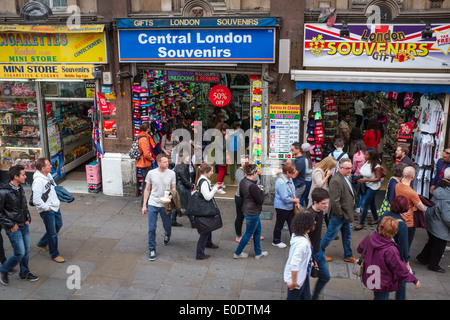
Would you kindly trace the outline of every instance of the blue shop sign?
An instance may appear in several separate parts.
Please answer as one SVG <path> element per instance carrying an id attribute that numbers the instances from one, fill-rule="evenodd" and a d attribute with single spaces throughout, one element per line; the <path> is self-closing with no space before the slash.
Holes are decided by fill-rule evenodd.
<path id="1" fill-rule="evenodd" d="M 248 17 L 223 17 L 221 18 L 164 18 L 142 19 L 118 19 L 117 25 L 119 29 L 153 28 L 212 28 L 217 27 L 222 28 L 239 27 L 237 28 L 250 27 L 277 27 L 277 18 L 273 17 L 264 18 Z"/>
<path id="2" fill-rule="evenodd" d="M 275 32 L 274 28 L 237 29 L 169 29 L 143 30 L 127 29 L 119 30 L 119 62 L 193 62 L 216 63 L 275 63 Z"/>

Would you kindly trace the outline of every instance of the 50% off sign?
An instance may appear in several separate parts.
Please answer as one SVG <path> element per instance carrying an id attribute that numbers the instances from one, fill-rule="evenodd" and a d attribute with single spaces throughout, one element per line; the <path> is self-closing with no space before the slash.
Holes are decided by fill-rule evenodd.
<path id="1" fill-rule="evenodd" d="M 210 89 L 209 97 L 212 104 L 218 107 L 223 107 L 227 105 L 230 102 L 231 98 L 231 93 L 229 89 L 226 86 L 222 85 L 217 85 Z"/>

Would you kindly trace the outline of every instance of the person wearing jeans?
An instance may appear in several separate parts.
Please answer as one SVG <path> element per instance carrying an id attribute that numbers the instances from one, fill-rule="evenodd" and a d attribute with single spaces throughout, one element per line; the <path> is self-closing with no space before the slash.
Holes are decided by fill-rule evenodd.
<path id="1" fill-rule="evenodd" d="M 330 195 L 331 214 L 328 226 L 327 231 L 320 243 L 320 250 L 324 254 L 326 248 L 335 238 L 340 230 L 341 232 L 344 251 L 344 262 L 355 262 L 356 258 L 353 257 L 351 246 L 351 228 L 350 224 L 354 219 L 354 210 L 356 205 L 355 200 L 357 196 L 356 190 L 352 186 L 349 177 L 351 175 L 352 165 L 350 158 L 342 158 L 339 162 L 339 169 L 332 177 L 329 185 Z M 327 261 L 331 261 L 331 258 L 327 258 Z"/>
<path id="2" fill-rule="evenodd" d="M 39 158 L 36 162 L 36 167 L 38 171 L 34 172 L 32 188 L 33 196 L 33 202 L 43 221 L 46 229 L 46 232 L 37 244 L 37 246 L 49 251 L 51 259 L 56 262 L 61 263 L 65 262 L 65 258 L 61 257 L 58 248 L 58 233 L 62 226 L 63 222 L 60 210 L 60 203 L 55 190 L 55 183 L 52 176 L 52 166 L 50 162 L 47 158 Z"/>
<path id="3" fill-rule="evenodd" d="M 27 200 L 21 184 L 25 183 L 26 178 L 26 174 L 23 166 L 17 165 L 9 168 L 10 181 L 3 184 L 0 188 L 0 223 L 11 243 L 13 253 L 6 261 L 2 261 L 2 265 L 0 269 L 0 282 L 5 285 L 9 285 L 8 273 L 19 263 L 20 268 L 19 277 L 24 280 L 35 281 L 40 278 L 31 273 L 28 266 L 30 246 L 29 225 L 31 221 L 31 217 L 27 205 Z"/>
<path id="4" fill-rule="evenodd" d="M 366 161 L 360 169 L 360 174 L 362 178 L 357 180 L 357 183 L 365 183 L 366 187 L 366 191 L 363 198 L 362 205 L 362 213 L 360 218 L 359 225 L 355 226 L 354 229 L 355 231 L 362 230 L 366 219 L 369 207 L 371 209 L 373 217 L 372 225 L 378 224 L 378 215 L 375 201 L 377 191 L 381 188 L 382 171 L 381 164 L 378 152 L 376 148 L 370 147 L 365 151 L 364 157 Z"/>
<path id="5" fill-rule="evenodd" d="M 148 233 L 149 261 L 156 261 L 156 233 L 158 212 L 161 217 L 164 229 L 164 237 L 163 244 L 166 245 L 169 243 L 171 234 L 171 215 L 166 215 L 166 210 L 161 200 L 169 190 L 176 190 L 176 176 L 175 172 L 169 169 L 169 160 L 167 155 L 163 154 L 159 154 L 156 158 L 158 168 L 149 171 L 145 179 L 146 185 L 143 194 L 142 215 L 148 214 L 148 224 L 149 228 Z"/>
<path id="6" fill-rule="evenodd" d="M 319 276 L 312 296 L 312 300 L 318 300 L 319 295 L 330 279 L 330 274 L 327 266 L 325 254 L 320 249 L 320 245 L 322 230 L 321 228 L 324 216 L 329 206 L 329 192 L 323 188 L 315 188 L 311 195 L 312 201 L 312 205 L 302 212 L 310 212 L 315 217 L 315 228 L 309 232 L 309 236 L 313 249 L 312 256 L 319 269 Z"/>
<path id="7" fill-rule="evenodd" d="M 234 259 L 247 258 L 248 254 L 243 252 L 243 251 L 253 235 L 255 258 L 258 259 L 268 255 L 267 251 L 262 252 L 260 243 L 261 231 L 261 226 L 260 215 L 265 196 L 263 187 L 256 184 L 256 179 L 258 172 L 256 164 L 245 164 L 243 169 L 246 176 L 239 184 L 240 196 L 244 198 L 244 203 L 242 208 L 246 221 L 246 231 L 239 244 L 234 254 Z"/>
<path id="8" fill-rule="evenodd" d="M 54 211 L 50 210 L 48 211 L 43 211 L 39 213 L 42 219 L 46 229 L 46 232 L 37 244 L 37 246 L 43 248 L 48 247 L 49 253 L 52 258 L 60 256 L 58 248 L 58 234 L 63 224 L 62 216 L 60 210 Z"/>

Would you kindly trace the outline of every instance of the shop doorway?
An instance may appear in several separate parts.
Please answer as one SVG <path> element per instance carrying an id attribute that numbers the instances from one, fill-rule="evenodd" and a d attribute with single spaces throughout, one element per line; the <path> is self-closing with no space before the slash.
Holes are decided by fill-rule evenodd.
<path id="1" fill-rule="evenodd" d="M 83 81 L 75 82 L 44 82 L 41 84 L 45 118 L 48 146 L 49 157 L 53 167 L 53 175 L 55 180 L 60 184 L 67 188 L 70 192 L 81 193 L 87 193 L 88 189 L 85 165 L 95 159 L 92 143 L 92 123 L 89 114 L 89 110 L 93 107 L 94 99 L 93 91 L 88 83 Z"/>
<path id="2" fill-rule="evenodd" d="M 178 141 L 167 143 L 167 134 L 178 128 L 183 128 L 189 130 L 192 136 L 200 128 L 204 131 L 212 128 L 221 129 L 242 129 L 244 132 L 250 128 L 251 92 L 250 82 L 255 76 L 249 74 L 204 72 L 142 69 L 133 81 L 133 118 L 134 134 L 138 135 L 140 125 L 147 121 L 151 124 L 152 150 L 155 155 L 164 152 L 170 153 L 173 168 L 179 161 L 176 152 L 176 145 Z M 225 187 L 225 193 L 216 195 L 233 199 L 236 192 L 237 184 L 235 178 L 235 172 L 240 166 L 240 156 L 235 151 L 232 165 L 227 166 L 224 181 Z M 210 90 L 217 85 L 227 86 L 231 94 L 231 101 L 223 107 L 217 107 L 212 104 L 209 98 Z M 219 168 L 215 168 L 215 173 L 210 180 L 215 184 L 219 174 Z M 210 142 L 203 140 L 201 146 L 203 152 Z M 248 154 L 249 142 L 247 138 L 244 154 Z M 138 170 L 138 182 L 141 183 L 143 179 Z"/>
<path id="3" fill-rule="evenodd" d="M 445 137 L 443 131 L 445 94 L 426 94 L 415 92 L 390 92 L 314 90 L 312 96 L 310 116 L 307 125 L 307 141 L 315 147 L 311 151 L 313 163 L 319 162 L 333 150 L 333 141 L 339 137 L 347 139 L 345 150 L 352 159 L 356 140 L 363 139 L 367 131 L 374 128 L 380 131 L 381 136 L 376 146 L 383 164 L 387 172 L 380 190 L 385 190 L 391 174 L 390 169 L 400 160 L 396 158 L 396 150 L 398 146 L 405 146 L 416 170 L 416 183 L 413 187 L 420 194 L 428 196 L 429 184 L 435 162 L 440 158 L 439 148 Z M 342 132 L 346 125 L 349 129 L 347 134 Z"/>

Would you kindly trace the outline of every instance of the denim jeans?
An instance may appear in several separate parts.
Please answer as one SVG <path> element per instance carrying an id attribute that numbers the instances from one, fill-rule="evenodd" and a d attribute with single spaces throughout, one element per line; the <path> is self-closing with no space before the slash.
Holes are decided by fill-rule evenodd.
<path id="1" fill-rule="evenodd" d="M 241 240 L 235 252 L 236 255 L 240 255 L 247 244 L 250 240 L 253 235 L 255 255 L 261 255 L 260 235 L 261 237 L 261 226 L 260 215 L 249 215 L 244 213 L 245 218 L 246 222 L 246 231 Z"/>
<path id="2" fill-rule="evenodd" d="M 313 181 L 306 181 L 305 179 L 305 189 L 301 196 L 300 201 L 300 205 L 306 208 L 307 206 L 308 208 L 308 203 L 309 201 L 308 196 L 311 188 L 312 182 Z"/>
<path id="3" fill-rule="evenodd" d="M 49 253 L 52 258 L 56 258 L 60 255 L 58 249 L 58 233 L 61 228 L 63 224 L 62 217 L 60 210 L 56 211 L 50 210 L 48 211 L 40 212 L 40 215 L 43 220 L 46 229 L 46 233 L 43 236 L 38 243 L 39 246 L 47 246 L 48 244 L 49 249 Z"/>
<path id="4" fill-rule="evenodd" d="M 344 259 L 351 258 L 353 255 L 351 247 L 351 227 L 349 222 L 344 218 L 337 218 L 332 212 L 331 215 L 328 226 L 327 231 L 321 241 L 320 246 L 320 250 L 324 253 L 326 248 L 335 238 L 338 234 L 340 230 L 342 235 L 342 240 L 344 251 Z"/>
<path id="5" fill-rule="evenodd" d="M 287 299 L 285 300 L 311 300 L 310 288 L 309 275 L 307 275 L 303 284 L 299 289 L 290 290 L 288 287 L 287 291 Z"/>
<path id="6" fill-rule="evenodd" d="M 160 214 L 163 225 L 164 231 L 165 236 L 171 236 L 171 215 L 167 215 L 164 207 L 157 207 L 149 205 L 147 211 L 148 217 L 148 224 L 149 228 L 148 235 L 148 246 L 151 251 L 156 249 L 156 235 L 157 223 L 158 213 Z"/>
<path id="7" fill-rule="evenodd" d="M 319 276 L 312 296 L 312 300 L 318 300 L 319 295 L 327 283 L 330 279 L 330 274 L 327 265 L 326 258 L 324 254 L 324 252 L 319 250 L 320 251 L 315 254 L 314 255 L 314 259 L 317 264 L 319 268 Z"/>
<path id="8" fill-rule="evenodd" d="M 374 300 L 388 300 L 389 298 L 389 292 L 374 292 Z"/>
<path id="9" fill-rule="evenodd" d="M 28 225 L 24 225 L 14 232 L 12 232 L 9 230 L 5 230 L 6 233 L 10 240 L 13 250 L 13 254 L 1 265 L 0 272 L 10 272 L 18 263 L 20 267 L 19 277 L 25 277 L 30 273 L 28 265 L 29 258 L 30 244 L 29 227 Z"/>
<path id="10" fill-rule="evenodd" d="M 369 206 L 371 210 L 375 222 L 376 221 L 378 220 L 378 215 L 375 201 L 378 190 L 374 190 L 368 187 L 362 201 L 362 212 L 360 218 L 360 225 L 364 225 L 365 221 L 368 212 Z"/>

